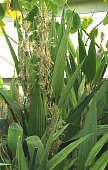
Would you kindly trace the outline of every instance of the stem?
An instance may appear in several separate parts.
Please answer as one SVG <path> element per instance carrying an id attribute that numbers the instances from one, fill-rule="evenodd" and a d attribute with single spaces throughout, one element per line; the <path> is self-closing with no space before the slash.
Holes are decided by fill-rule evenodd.
<path id="1" fill-rule="evenodd" d="M 108 11 L 107 13 L 103 19 L 101 19 L 103 20 L 99 22 L 91 31 L 91 32 L 96 28 L 103 23 L 104 18 L 108 15 Z M 89 38 L 90 40 L 90 37 L 88 33 L 87 34 L 86 30 L 82 29 L 88 37 L 88 38 L 85 44 L 87 44 L 88 40 Z M 102 50 L 103 49 L 101 45 L 100 47 L 95 41 L 96 46 L 100 49 Z"/>
<path id="2" fill-rule="evenodd" d="M 82 28 L 82 29 L 84 32 L 88 37 L 89 40 L 90 38 L 89 32 L 88 34 L 87 31 Z M 96 46 L 101 50 L 102 50 L 102 46 L 101 48 L 95 41 Z M 86 42 L 87 44 L 88 39 Z"/>
<path id="3" fill-rule="evenodd" d="M 7 62 L 14 67 L 15 67 L 13 63 L 12 65 L 12 63 L 2 56 L 0 56 L 1 58 Z"/>
<path id="4" fill-rule="evenodd" d="M 7 34 L 8 38 L 14 42 L 14 43 L 18 45 L 18 43 L 11 37 Z"/>

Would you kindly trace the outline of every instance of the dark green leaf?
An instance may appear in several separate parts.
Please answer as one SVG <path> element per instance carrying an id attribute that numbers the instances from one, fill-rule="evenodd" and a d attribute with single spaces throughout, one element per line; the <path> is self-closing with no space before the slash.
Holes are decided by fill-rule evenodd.
<path id="1" fill-rule="evenodd" d="M 86 57 L 85 61 L 83 65 L 82 70 L 85 74 L 88 80 L 91 81 L 92 81 L 95 75 L 96 71 L 96 54 L 95 43 L 94 38 L 92 38 L 89 48 L 88 55 L 86 55 L 86 51 L 85 46 L 82 40 L 80 33 L 78 33 L 79 47 L 79 60 L 80 62 Z"/>
<path id="2" fill-rule="evenodd" d="M 7 95 L 6 91 L 4 89 L 0 89 L 0 94 L 4 100 L 7 104 L 12 114 L 13 118 L 15 121 L 19 121 L 18 117 L 20 116 L 21 112 L 21 111 L 19 107 L 11 97 Z"/>
<path id="3" fill-rule="evenodd" d="M 17 145 L 16 158 L 18 162 L 18 170 L 28 170 L 28 168 L 25 156 L 23 151 L 22 140 L 20 136 L 18 138 Z"/>
<path id="4" fill-rule="evenodd" d="M 3 3 L 0 3 L 0 23 L 1 25 L 1 20 L 4 18 L 6 10 L 6 3 L 7 5 L 6 0 L 3 0 Z"/>
<path id="5" fill-rule="evenodd" d="M 66 87 L 64 87 L 64 89 L 62 91 L 61 96 L 59 102 L 59 107 L 62 107 L 65 103 L 66 99 L 70 92 L 77 77 L 83 64 L 83 61 L 82 64 L 80 64 L 78 68 L 76 70 L 72 76 L 72 78 L 71 76 L 68 82 Z"/>
<path id="6" fill-rule="evenodd" d="M 80 17 L 77 12 L 72 11 L 74 10 L 68 9 L 66 12 L 66 21 L 68 26 L 70 23 L 71 22 L 72 23 L 70 29 L 70 33 L 72 34 L 78 31 L 78 30 L 80 26 L 81 20 L 80 22 Z"/>
<path id="7" fill-rule="evenodd" d="M 100 138 L 98 142 L 97 142 L 91 150 L 85 163 L 85 166 L 88 167 L 91 165 L 92 165 L 93 161 L 94 160 L 96 156 L 102 148 L 105 143 L 107 142 L 108 138 L 108 131 L 104 136 Z"/>
<path id="8" fill-rule="evenodd" d="M 37 148 L 38 149 L 35 163 L 34 164 L 35 168 L 37 165 L 38 167 L 41 161 L 44 150 L 43 144 L 42 143 L 39 137 L 37 136 L 30 136 L 26 138 L 26 140 L 29 152 L 30 158 L 30 162 L 32 166 L 33 155 L 34 153 L 34 149 Z"/>
<path id="9" fill-rule="evenodd" d="M 96 137 L 97 136 L 93 135 L 89 137 L 88 140 L 84 141 L 79 147 L 78 155 L 77 170 L 84 170 L 85 161 L 88 155 L 88 154 L 93 146 L 96 142 Z M 89 134 L 93 134 L 91 133 L 96 132 L 97 124 L 97 115 L 96 102 L 94 97 L 92 104 L 91 102 L 91 104 L 88 112 L 86 118 L 83 130 L 83 132 L 86 134 L 84 135 Z"/>
<path id="10" fill-rule="evenodd" d="M 59 152 L 50 160 L 48 162 L 47 166 L 47 170 L 49 170 L 53 169 L 61 162 L 66 158 L 69 154 L 70 153 L 83 142 L 86 141 L 89 136 L 88 134 L 87 136 L 85 136 L 74 142 L 73 142 Z"/>
<path id="11" fill-rule="evenodd" d="M 108 16 L 106 16 L 103 21 L 103 25 L 104 25 L 108 24 Z"/>
<path id="12" fill-rule="evenodd" d="M 23 130 L 21 126 L 20 127 L 17 123 L 13 123 L 9 126 L 8 131 L 8 146 L 11 152 L 12 152 L 12 156 L 15 157 L 16 153 L 17 144 L 18 140 L 18 138 L 23 136 Z"/>
<path id="13" fill-rule="evenodd" d="M 44 104 L 43 104 L 40 92 L 40 88 L 38 84 L 36 83 L 38 82 L 36 82 L 32 91 L 31 98 L 32 96 L 30 106 L 30 112 L 28 120 L 29 131 L 29 135 L 36 135 L 40 137 L 42 136 L 45 130 L 46 124 L 46 119 L 45 121 L 46 117 L 44 108 Z"/>
<path id="14" fill-rule="evenodd" d="M 90 170 L 95 170 L 93 169 L 98 170 L 104 170 L 108 163 L 108 151 L 107 149 L 95 163 L 93 167 L 90 168 Z"/>

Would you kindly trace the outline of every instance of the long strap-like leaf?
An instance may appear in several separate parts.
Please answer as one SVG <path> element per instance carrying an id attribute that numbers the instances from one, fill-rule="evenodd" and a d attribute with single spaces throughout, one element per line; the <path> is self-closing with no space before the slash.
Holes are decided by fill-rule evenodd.
<path id="1" fill-rule="evenodd" d="M 58 164 L 64 160 L 69 154 L 70 153 L 77 147 L 78 147 L 78 145 L 82 143 L 84 141 L 90 136 L 88 135 L 86 136 L 85 136 L 74 142 L 73 142 L 59 152 L 50 160 L 48 162 L 47 166 L 47 170 L 51 170 L 55 168 Z"/>
<path id="2" fill-rule="evenodd" d="M 77 170 L 84 170 L 84 167 L 86 159 L 88 155 L 88 154 L 93 146 L 96 142 L 96 137 L 97 139 L 96 135 L 92 135 L 87 141 L 85 141 L 82 143 L 81 144 L 79 148 L 78 155 Z M 97 113 L 96 102 L 95 98 L 93 98 L 93 102 L 91 104 L 88 112 L 86 118 L 83 130 L 85 134 L 89 134 L 90 132 L 90 134 L 94 132 L 96 132 L 97 126 Z"/>
<path id="3" fill-rule="evenodd" d="M 105 143 L 107 142 L 108 138 L 108 131 L 104 136 L 100 138 L 100 140 L 96 143 L 92 149 L 89 154 L 86 162 L 85 161 L 85 166 L 88 167 L 91 165 L 96 156 L 102 148 Z"/>
<path id="4" fill-rule="evenodd" d="M 7 95 L 5 90 L 1 88 L 0 91 L 0 96 L 2 96 L 2 97 L 7 104 L 12 114 L 14 120 L 17 121 L 18 121 L 18 117 L 20 116 L 21 112 L 20 108 L 19 107 L 14 101 L 14 99 L 13 101 L 11 97 Z"/>
<path id="5" fill-rule="evenodd" d="M 66 87 L 62 90 L 61 96 L 59 102 L 59 107 L 62 107 L 64 104 L 68 95 L 69 94 L 71 89 L 72 89 L 74 83 L 79 73 L 84 61 L 83 61 L 76 70 L 72 76 L 69 80 Z"/>
<path id="6" fill-rule="evenodd" d="M 106 166 L 108 163 L 108 150 L 106 150 L 96 162 L 93 167 L 90 168 L 90 170 L 95 170 L 93 169 L 98 170 L 104 170 Z"/>
<path id="7" fill-rule="evenodd" d="M 60 97 L 63 86 L 64 75 L 64 71 L 66 63 L 66 57 L 67 47 L 68 39 L 68 35 L 69 33 L 67 28 L 66 30 L 61 41 L 60 46 L 58 50 L 57 57 L 56 55 L 56 60 L 53 73 L 52 82 L 52 86 L 54 95 L 56 98 L 57 99 Z"/>
<path id="8" fill-rule="evenodd" d="M 40 137 L 42 136 L 45 130 L 46 126 L 46 115 L 44 107 L 44 103 L 43 103 L 40 91 L 40 88 L 38 84 L 36 83 L 34 87 L 33 88 L 31 96 L 30 111 L 29 117 L 28 119 L 29 135 L 36 135 Z"/>

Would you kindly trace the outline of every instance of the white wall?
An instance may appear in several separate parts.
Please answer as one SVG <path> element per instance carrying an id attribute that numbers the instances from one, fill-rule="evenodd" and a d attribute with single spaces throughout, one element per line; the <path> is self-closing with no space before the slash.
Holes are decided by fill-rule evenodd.
<path id="1" fill-rule="evenodd" d="M 0 36 L 0 76 L 6 78 L 8 78 L 13 77 L 14 71 L 15 67 L 14 69 L 14 64 L 9 48 L 7 44 L 4 36 Z M 6 28 L 6 33 L 16 41 L 17 41 L 17 32 L 15 28 L 14 29 L 14 24 L 13 22 L 9 22 L 5 24 Z M 10 40 L 11 43 L 14 49 L 16 54 L 18 53 L 17 50 L 17 44 L 16 44 L 12 41 Z"/>
<path id="2" fill-rule="evenodd" d="M 5 38 L 3 36 L 1 37 L 0 38 L 0 56 L 2 56 L 3 58 L 2 58 L 0 57 L 0 76 L 5 78 L 9 78 L 13 76 L 14 72 L 14 63 L 10 53 L 10 51 L 6 42 Z M 8 22 L 6 25 L 6 31 L 8 35 L 12 37 L 16 42 L 17 40 L 17 32 L 13 25 L 14 25 L 13 22 Z M 105 26 L 101 25 L 99 27 L 99 35 L 97 39 L 96 38 L 97 43 L 100 43 L 100 33 L 103 32 L 104 32 L 105 35 L 104 40 L 102 45 L 103 45 L 105 49 L 106 40 L 107 42 L 108 38 L 108 25 Z M 102 20 L 106 14 L 105 12 L 102 12 L 94 14 L 93 18 L 94 20 L 93 24 L 89 27 L 88 31 L 92 30 L 92 28 Z M 71 37 L 75 47 L 78 45 L 77 36 L 77 34 L 73 34 L 72 36 L 71 34 Z M 18 52 L 17 49 L 17 44 L 15 44 L 15 43 L 11 41 L 13 47 L 17 55 Z M 81 17 L 85 16 L 89 16 L 92 14 L 85 14 L 81 15 Z M 106 73 L 106 76 L 108 76 L 108 70 Z M 60 18 L 57 18 L 58 21 L 60 21 Z M 11 63 L 9 63 L 6 61 L 7 60 Z M 6 60 L 3 59 L 4 57 Z"/>

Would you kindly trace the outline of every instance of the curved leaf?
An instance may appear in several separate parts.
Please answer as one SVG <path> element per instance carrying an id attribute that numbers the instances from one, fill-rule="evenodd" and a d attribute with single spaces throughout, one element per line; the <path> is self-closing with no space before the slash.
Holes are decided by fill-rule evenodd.
<path id="1" fill-rule="evenodd" d="M 23 131 L 22 127 L 18 125 L 18 124 L 14 122 L 14 123 L 11 124 L 8 129 L 8 146 L 12 153 L 13 157 L 15 156 L 16 152 L 17 144 L 19 136 L 22 137 L 23 135 Z"/>
<path id="2" fill-rule="evenodd" d="M 89 110 L 86 116 L 84 127 L 82 130 L 85 135 L 94 133 L 95 131 L 96 133 L 97 125 L 97 113 L 96 102 L 95 97 L 94 97 L 89 109 Z M 88 155 L 88 154 L 93 146 L 96 142 L 97 138 L 96 135 L 91 135 L 93 136 L 89 136 L 91 137 L 87 139 L 89 140 L 83 142 L 79 147 L 78 155 L 77 170 L 84 170 L 84 167 L 86 159 Z"/>
<path id="3" fill-rule="evenodd" d="M 18 170 L 28 170 L 27 162 L 23 151 L 22 142 L 21 137 L 18 137 L 17 145 L 16 158 L 18 162 Z"/>
<path id="4" fill-rule="evenodd" d="M 85 163 L 86 168 L 87 167 L 91 165 L 96 156 L 99 152 L 105 143 L 107 142 L 108 138 L 108 132 L 102 137 L 101 137 L 91 150 Z"/>
<path id="5" fill-rule="evenodd" d="M 36 163 L 35 166 L 37 165 L 38 166 L 40 164 L 41 160 L 44 150 L 43 144 L 42 143 L 39 137 L 37 136 L 30 136 L 26 138 L 26 140 L 28 147 L 30 158 L 31 165 L 32 164 L 34 149 L 37 148 L 38 148 L 37 155 L 35 163 Z"/>
<path id="6" fill-rule="evenodd" d="M 82 65 L 81 63 L 73 74 L 71 78 L 70 76 L 69 82 L 68 80 L 67 86 L 63 88 L 60 99 L 59 100 L 59 107 L 62 107 L 65 103 L 66 99 L 70 92 L 70 90 L 71 90 L 76 79 L 77 78 L 81 68 L 84 62 L 83 60 Z"/>
<path id="7" fill-rule="evenodd" d="M 108 150 L 101 155 L 101 156 L 96 162 L 92 168 L 89 169 L 91 170 L 95 170 L 93 169 L 98 170 L 104 170 L 106 166 L 108 163 Z"/>
<path id="8" fill-rule="evenodd" d="M 89 48 L 88 55 L 85 61 L 84 67 L 86 68 L 84 68 L 85 72 L 84 72 L 87 77 L 89 81 L 92 81 L 95 75 L 96 71 L 96 54 L 95 43 L 94 38 L 92 38 Z"/>
<path id="9" fill-rule="evenodd" d="M 90 135 L 86 135 L 88 136 L 85 136 L 74 142 L 73 142 L 59 152 L 50 160 L 48 162 L 47 166 L 47 170 L 51 170 L 55 168 L 58 164 L 64 160 L 69 154 L 70 153 L 77 147 L 80 145 L 78 144 L 80 144 L 87 139 Z"/>
<path id="10" fill-rule="evenodd" d="M 18 121 L 18 119 L 21 113 L 21 111 L 19 107 L 10 96 L 8 96 L 5 90 L 1 88 L 0 89 L 0 94 L 4 100 L 7 104 L 12 114 L 14 120 L 17 121 Z"/>

